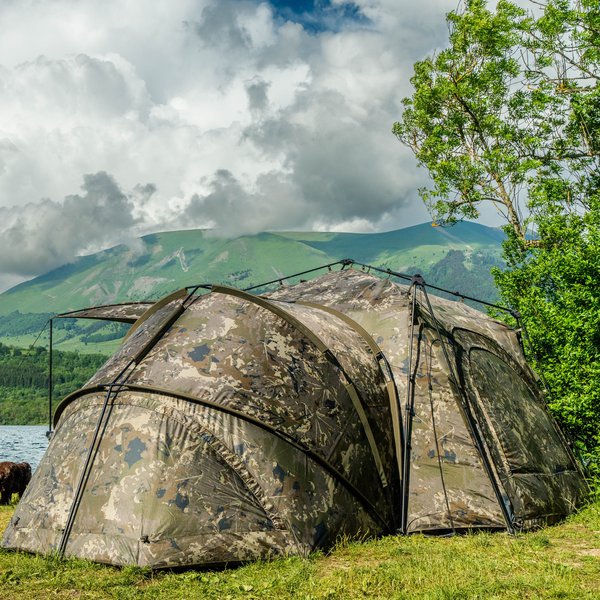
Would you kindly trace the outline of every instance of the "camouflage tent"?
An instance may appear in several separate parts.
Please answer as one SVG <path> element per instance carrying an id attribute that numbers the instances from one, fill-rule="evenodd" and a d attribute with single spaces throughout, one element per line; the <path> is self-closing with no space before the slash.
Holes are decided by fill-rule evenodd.
<path id="1" fill-rule="evenodd" d="M 423 284 L 404 286 L 349 268 L 261 296 L 214 285 L 207 294 L 197 289 L 173 294 L 143 312 L 135 306 L 128 319 L 135 322 L 120 349 L 83 388 L 65 399 L 55 413 L 55 434 L 2 540 L 3 547 L 45 553 L 52 551 L 117 565 L 134 564 L 158 567 L 222 564 L 288 554 L 304 555 L 315 549 L 331 546 L 339 535 L 360 536 L 399 532 L 450 532 L 476 528 L 517 530 L 553 522 L 569 513 L 585 493 L 585 482 L 567 445 L 548 413 L 514 331 L 464 304 L 427 296 Z M 114 309 L 121 320 L 128 320 L 126 306 Z M 111 315 L 107 307 L 98 310 L 103 319 Z"/>

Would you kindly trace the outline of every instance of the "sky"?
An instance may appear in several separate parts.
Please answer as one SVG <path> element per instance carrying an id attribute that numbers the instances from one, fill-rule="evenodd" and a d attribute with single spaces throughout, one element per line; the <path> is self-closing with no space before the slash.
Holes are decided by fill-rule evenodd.
<path id="1" fill-rule="evenodd" d="M 446 13 L 456 7 L 457 0 L 301 0 L 295 1 L 215 0 L 1 0 L 0 5 L 0 291 L 91 252 L 120 243 L 133 244 L 137 236 L 156 231 L 210 227 L 215 235 L 234 236 L 268 230 L 317 230 L 367 232 L 390 230 L 430 220 L 415 190 L 427 183 L 427 173 L 417 167 L 413 154 L 390 133 L 393 123 L 402 114 L 402 99 L 411 94 L 412 65 L 447 42 Z"/>

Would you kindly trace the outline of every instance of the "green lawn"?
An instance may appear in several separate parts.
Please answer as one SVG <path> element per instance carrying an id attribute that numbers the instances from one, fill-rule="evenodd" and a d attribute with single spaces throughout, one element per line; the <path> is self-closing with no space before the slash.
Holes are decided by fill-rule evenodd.
<path id="1" fill-rule="evenodd" d="M 600 598 L 600 501 L 596 501 L 562 524 L 539 531 L 512 537 L 506 534 L 481 534 L 444 538 L 390 536 L 377 540 L 358 543 L 341 543 L 327 555 L 317 553 L 307 559 L 291 558 L 218 571 L 152 572 L 135 568 L 118 569 L 76 560 L 62 561 L 0 550 L 0 599 L 29 598 L 163 598 L 171 600 L 188 598 L 233 599 L 282 599 L 413 598 L 434 599 L 483 598 Z M 0 507 L 0 529 L 4 529 L 13 511 L 13 507 Z"/>

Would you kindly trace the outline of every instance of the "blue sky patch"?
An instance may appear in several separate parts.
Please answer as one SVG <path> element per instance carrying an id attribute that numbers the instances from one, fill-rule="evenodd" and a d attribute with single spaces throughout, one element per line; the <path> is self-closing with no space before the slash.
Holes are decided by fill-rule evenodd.
<path id="1" fill-rule="evenodd" d="M 339 31 L 349 26 L 364 26 L 369 24 L 369 20 L 363 15 L 359 7 L 352 2 L 346 2 L 342 4 L 333 4 L 328 0 L 271 0 L 272 5 L 280 18 L 301 24 L 305 30 L 315 33 L 326 31 Z"/>

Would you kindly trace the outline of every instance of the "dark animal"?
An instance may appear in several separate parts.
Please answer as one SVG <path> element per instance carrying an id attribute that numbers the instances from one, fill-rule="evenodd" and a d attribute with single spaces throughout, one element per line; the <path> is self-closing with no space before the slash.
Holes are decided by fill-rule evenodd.
<path id="1" fill-rule="evenodd" d="M 21 497 L 27 485 L 31 479 L 32 473 L 30 464 L 24 462 L 20 463 L 8 462 L 0 462 L 0 505 L 7 505 L 10 503 L 13 493 L 17 493 Z"/>

